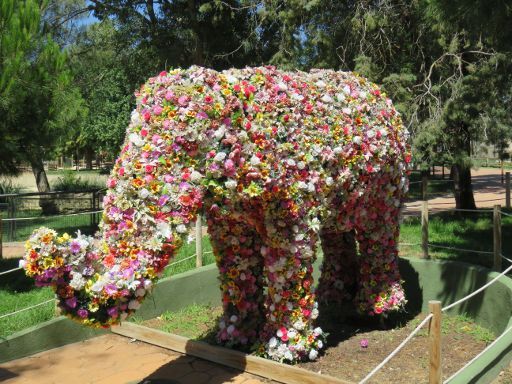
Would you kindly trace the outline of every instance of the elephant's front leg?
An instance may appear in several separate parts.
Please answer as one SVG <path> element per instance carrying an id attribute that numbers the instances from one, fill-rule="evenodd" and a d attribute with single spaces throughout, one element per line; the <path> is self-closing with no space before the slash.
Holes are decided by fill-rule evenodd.
<path id="1" fill-rule="evenodd" d="M 264 305 L 261 248 L 261 239 L 256 230 L 241 219 L 242 213 L 233 210 L 223 214 L 214 203 L 208 207 L 208 230 L 219 270 L 223 307 L 224 313 L 220 320 L 217 338 L 220 343 L 230 346 L 251 345 L 256 341 L 261 324 L 264 318 L 263 303 Z"/>
<path id="2" fill-rule="evenodd" d="M 261 249 L 265 262 L 264 270 L 267 279 L 268 289 L 266 304 L 267 315 L 266 322 L 260 335 L 262 344 L 260 352 L 274 360 L 281 361 L 295 362 L 308 359 L 314 360 L 318 354 L 318 350 L 323 347 L 324 337 L 320 328 L 314 328 L 313 323 L 318 316 L 318 311 L 313 288 L 312 265 L 315 259 L 316 235 L 304 221 L 289 218 L 275 222 L 267 220 L 265 224 L 268 236 L 266 246 Z"/>

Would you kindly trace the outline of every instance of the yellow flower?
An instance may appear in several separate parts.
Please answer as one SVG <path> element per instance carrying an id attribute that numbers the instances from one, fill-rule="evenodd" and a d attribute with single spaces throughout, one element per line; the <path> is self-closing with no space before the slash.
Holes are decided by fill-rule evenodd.
<path id="1" fill-rule="evenodd" d="M 98 303 L 92 302 L 88 304 L 88 308 L 90 312 L 94 312 L 98 311 L 99 307 Z"/>

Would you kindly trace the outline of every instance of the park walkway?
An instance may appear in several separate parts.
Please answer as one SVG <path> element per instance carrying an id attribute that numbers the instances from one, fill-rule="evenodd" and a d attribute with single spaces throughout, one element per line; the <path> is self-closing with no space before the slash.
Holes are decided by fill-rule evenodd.
<path id="1" fill-rule="evenodd" d="M 272 383 L 272 381 L 200 359 L 113 334 L 107 334 L 96 338 L 72 344 L 6 363 L 0 364 L 0 383 L 5 384 L 60 384 L 64 383 L 83 384 L 220 384 L 226 383 L 235 384 L 255 384 Z"/>

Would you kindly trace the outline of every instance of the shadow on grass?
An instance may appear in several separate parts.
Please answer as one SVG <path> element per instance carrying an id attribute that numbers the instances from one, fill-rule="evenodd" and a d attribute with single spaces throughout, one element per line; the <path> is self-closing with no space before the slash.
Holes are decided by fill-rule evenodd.
<path id="1" fill-rule="evenodd" d="M 2 290 L 14 293 L 19 292 L 26 292 L 30 291 L 34 289 L 41 289 L 35 286 L 34 279 L 29 278 L 25 275 L 24 270 L 17 270 L 4 275 L 0 275 L 0 290 Z M 4 259 L 0 260 L 0 271 L 5 271 L 13 269 L 19 267 L 19 259 Z"/>

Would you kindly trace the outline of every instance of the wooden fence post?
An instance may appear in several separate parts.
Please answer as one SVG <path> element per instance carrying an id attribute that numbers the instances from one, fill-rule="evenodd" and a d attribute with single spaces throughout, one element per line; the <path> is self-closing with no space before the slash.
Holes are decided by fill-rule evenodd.
<path id="1" fill-rule="evenodd" d="M 422 247 L 423 253 L 422 258 L 426 259 L 430 259 L 428 252 L 428 235 L 429 219 L 428 204 L 428 200 L 427 202 L 426 200 L 422 202 L 421 215 L 422 242 Z"/>
<path id="2" fill-rule="evenodd" d="M 203 259 L 202 238 L 202 220 L 201 215 L 197 215 L 195 230 L 196 230 L 195 236 L 196 238 L 196 268 L 202 267 L 203 263 Z"/>
<path id="3" fill-rule="evenodd" d="M 426 171 L 422 171 L 422 200 L 427 200 L 428 178 L 428 174 Z"/>
<path id="4" fill-rule="evenodd" d="M 0 217 L 0 219 L 0 260 L 3 259 L 3 234 L 2 221 Z"/>
<path id="5" fill-rule="evenodd" d="M 510 176 L 510 172 L 506 172 L 505 178 L 506 198 L 506 207 L 507 209 L 511 208 L 511 197 L 510 192 L 511 194 L 510 187 L 510 182 L 511 184 Z"/>
<path id="6" fill-rule="evenodd" d="M 501 255 L 502 251 L 502 246 L 501 223 L 501 205 L 494 205 L 493 212 L 493 242 L 494 258 L 493 267 L 496 272 L 501 272 L 502 268 L 502 259 Z"/>
<path id="7" fill-rule="evenodd" d="M 433 316 L 430 321 L 429 332 L 429 358 L 430 362 L 429 367 L 429 384 L 442 384 L 442 367 L 441 363 L 442 359 L 441 352 L 441 301 L 429 301 L 429 308 L 430 312 Z"/>

